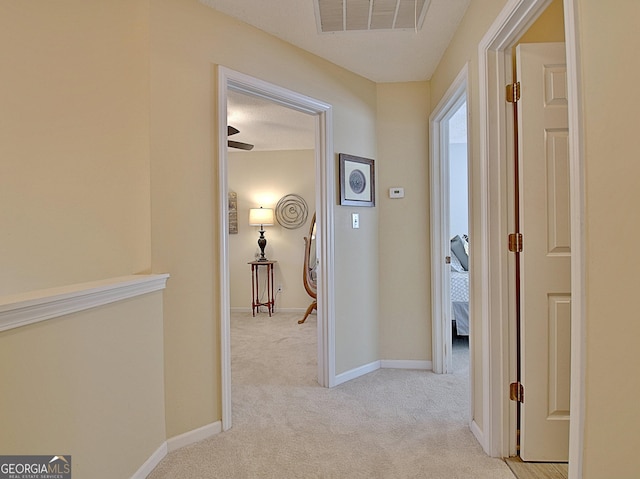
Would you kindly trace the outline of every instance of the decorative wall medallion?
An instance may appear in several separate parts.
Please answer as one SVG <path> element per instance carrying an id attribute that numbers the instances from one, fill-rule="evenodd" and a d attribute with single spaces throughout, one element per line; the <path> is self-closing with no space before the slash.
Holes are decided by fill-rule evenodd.
<path id="1" fill-rule="evenodd" d="M 278 223 L 285 228 L 290 229 L 297 229 L 304 225 L 307 219 L 308 213 L 308 207 L 306 201 L 301 196 L 294 194 L 288 194 L 281 198 L 276 205 L 275 214 Z"/>
<path id="2" fill-rule="evenodd" d="M 349 185 L 354 193 L 359 194 L 363 193 L 367 185 L 366 180 L 364 173 L 360 170 L 355 170 L 351 171 L 349 178 Z"/>

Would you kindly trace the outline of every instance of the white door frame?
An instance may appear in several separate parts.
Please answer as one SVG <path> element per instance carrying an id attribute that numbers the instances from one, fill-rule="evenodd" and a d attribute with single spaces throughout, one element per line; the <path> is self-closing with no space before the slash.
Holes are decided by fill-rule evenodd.
<path id="1" fill-rule="evenodd" d="M 230 306 L 228 244 L 229 224 L 228 220 L 227 147 L 227 91 L 231 90 L 258 97 L 307 114 L 314 115 L 316 126 L 315 170 L 316 176 L 316 220 L 318 224 L 317 247 L 318 271 L 318 305 L 317 309 L 318 347 L 318 383 L 324 387 L 332 387 L 335 383 L 335 306 L 333 269 L 334 259 L 334 237 L 333 204 L 335 197 L 335 162 L 333 156 L 333 130 L 331 105 L 219 65 L 217 69 L 218 177 L 219 208 L 218 215 L 220 228 L 218 257 L 219 265 L 219 284 L 222 387 L 222 429 L 226 431 L 232 426 L 231 379 Z"/>
<path id="2" fill-rule="evenodd" d="M 505 457 L 515 453 L 515 429 L 513 407 L 507 394 L 513 357 L 513 335 L 508 322 L 510 307 L 508 295 L 509 261 L 507 250 L 508 219 L 507 214 L 508 202 L 506 173 L 508 162 L 512 155 L 509 150 L 511 121 L 505 98 L 505 85 L 512 80 L 511 59 L 511 48 L 525 30 L 549 4 L 551 0 L 509 0 L 479 45 L 480 155 L 479 159 L 481 211 L 481 237 L 477 246 L 479 258 L 474 266 L 480 267 L 483 347 L 483 422 L 486 432 L 483 443 L 484 450 L 492 456 Z M 578 27 L 575 0 L 564 0 L 565 39 L 567 48 L 567 73 L 569 104 L 569 131 L 571 199 L 572 299 L 571 414 L 569 464 L 569 478 L 577 479 L 582 476 L 585 347 L 584 332 L 585 315 L 584 274 L 585 241 L 583 228 L 584 206 L 583 132 L 581 114 L 581 84 L 579 74 Z"/>
<path id="3" fill-rule="evenodd" d="M 431 252 L 432 322 L 433 371 L 439 374 L 451 372 L 452 364 L 451 338 L 452 334 L 449 277 L 445 267 L 437 267 L 444 265 L 445 257 L 451 255 L 449 231 L 443 226 L 449 222 L 450 204 L 448 139 L 444 139 L 446 131 L 444 125 L 457 110 L 463 100 L 468 103 L 468 64 L 465 65 L 429 117 L 431 145 L 430 152 L 430 184 Z M 467 132 L 470 131 L 468 123 L 469 111 L 467 106 Z M 468 138 L 467 148 L 469 152 L 470 142 Z M 469 371 L 473 371 L 472 363 Z"/>

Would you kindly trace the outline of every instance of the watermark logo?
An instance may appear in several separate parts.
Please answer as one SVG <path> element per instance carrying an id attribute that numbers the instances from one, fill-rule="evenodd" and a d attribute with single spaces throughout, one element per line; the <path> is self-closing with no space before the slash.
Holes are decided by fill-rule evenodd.
<path id="1" fill-rule="evenodd" d="M 20 455 L 18 456 L 0 456 L 0 479 L 71 479 L 71 455 Z"/>

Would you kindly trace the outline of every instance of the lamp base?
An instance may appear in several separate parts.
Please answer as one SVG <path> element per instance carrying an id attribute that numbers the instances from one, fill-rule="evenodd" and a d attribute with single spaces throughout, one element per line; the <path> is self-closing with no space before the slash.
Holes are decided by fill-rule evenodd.
<path id="1" fill-rule="evenodd" d="M 260 257 L 257 261 L 267 261 L 267 259 L 265 256 L 264 250 L 266 246 L 267 242 L 266 238 L 264 236 L 264 230 L 262 229 L 258 232 L 260 232 L 260 236 L 258 240 L 258 245 L 261 251 Z"/>

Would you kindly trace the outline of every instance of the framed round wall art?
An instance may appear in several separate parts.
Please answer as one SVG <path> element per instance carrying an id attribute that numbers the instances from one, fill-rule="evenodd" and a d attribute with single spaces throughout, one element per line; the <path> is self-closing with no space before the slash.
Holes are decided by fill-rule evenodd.
<path id="1" fill-rule="evenodd" d="M 340 152 L 339 157 L 340 187 L 340 204 L 350 206 L 366 206 L 371 207 L 375 206 L 375 179 L 374 160 L 341 153 Z"/>

